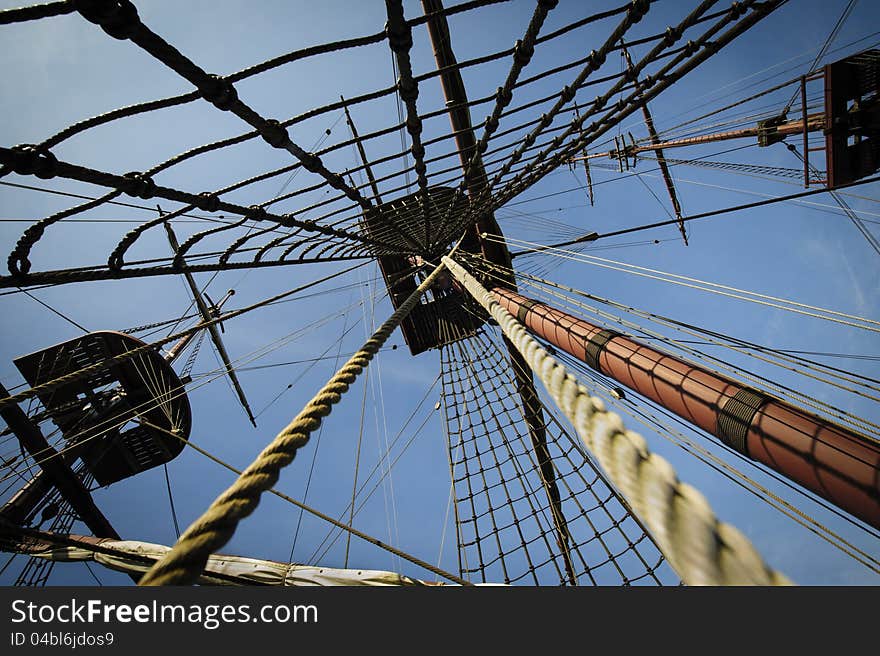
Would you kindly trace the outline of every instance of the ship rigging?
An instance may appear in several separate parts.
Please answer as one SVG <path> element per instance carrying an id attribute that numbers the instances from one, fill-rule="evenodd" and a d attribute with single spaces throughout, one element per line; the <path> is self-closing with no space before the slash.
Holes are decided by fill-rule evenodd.
<path id="1" fill-rule="evenodd" d="M 880 165 L 880 41 L 852 18 L 878 14 L 854 1 L 823 7 L 802 28 L 807 50 L 778 35 L 809 3 L 787 0 L 671 4 L 639 0 L 587 9 L 582 3 L 428 0 L 349 6 L 351 17 L 315 8 L 293 51 L 269 17 L 231 3 L 187 33 L 184 19 L 128 0 L 64 0 L 0 11 L 0 32 L 22 73 L 34 66 L 65 77 L 14 97 L 0 152 L 7 271 L 0 276 L 5 353 L 16 369 L 3 377 L 0 520 L 3 581 L 25 586 L 72 580 L 240 585 L 473 585 L 787 584 L 808 581 L 876 582 L 880 573 L 880 382 L 878 367 L 876 192 Z M 268 41 L 232 48 L 216 32 L 237 18 L 250 40 L 264 30 Z M 793 541 L 804 539 L 822 556 L 800 558 Z"/>

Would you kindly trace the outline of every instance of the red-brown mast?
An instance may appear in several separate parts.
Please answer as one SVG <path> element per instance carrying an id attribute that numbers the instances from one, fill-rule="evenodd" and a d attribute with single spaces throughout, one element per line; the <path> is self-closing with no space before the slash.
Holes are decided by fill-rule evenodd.
<path id="1" fill-rule="evenodd" d="M 614 332 L 599 327 L 545 304 L 497 286 L 491 291 L 498 302 L 535 334 L 602 373 L 645 396 L 716 437 L 749 458 L 760 462 L 873 526 L 880 529 L 880 443 L 774 398 L 762 392 Z"/>

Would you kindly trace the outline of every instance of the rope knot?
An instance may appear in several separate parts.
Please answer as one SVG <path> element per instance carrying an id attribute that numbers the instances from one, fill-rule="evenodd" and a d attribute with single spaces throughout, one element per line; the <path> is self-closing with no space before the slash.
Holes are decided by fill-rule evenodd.
<path id="1" fill-rule="evenodd" d="M 589 65 L 594 71 L 600 68 L 604 63 L 606 59 L 606 55 L 604 51 L 600 51 L 592 50 L 589 56 Z"/>
<path id="2" fill-rule="evenodd" d="M 413 44 L 411 27 L 406 22 L 402 20 L 402 11 L 399 15 L 395 13 L 392 19 L 386 23 L 386 34 L 391 48 L 393 52 L 398 53 L 406 52 L 411 48 Z"/>
<path id="3" fill-rule="evenodd" d="M 561 92 L 560 96 L 564 103 L 569 103 L 575 98 L 576 92 L 572 87 L 566 85 Z"/>
<path id="4" fill-rule="evenodd" d="M 406 124 L 408 132 L 413 136 L 421 134 L 423 127 L 422 120 L 418 116 L 413 114 L 407 119 Z"/>
<path id="5" fill-rule="evenodd" d="M 404 78 L 402 75 L 398 80 L 397 86 L 398 88 L 399 94 L 402 100 L 407 103 L 414 102 L 418 97 L 419 92 L 417 84 L 412 77 Z"/>
<path id="6" fill-rule="evenodd" d="M 514 48 L 513 58 L 516 63 L 522 67 L 525 67 L 530 61 L 534 53 L 534 46 L 517 39 Z"/>
<path id="7" fill-rule="evenodd" d="M 335 173 L 330 173 L 327 177 L 327 183 L 333 188 L 339 190 L 345 189 L 345 183 L 344 179 L 341 174 Z"/>
<path id="8" fill-rule="evenodd" d="M 649 10 L 651 0 L 633 0 L 631 4 L 630 13 L 631 21 L 635 23 L 639 22 Z"/>
<path id="9" fill-rule="evenodd" d="M 219 209 L 220 201 L 219 197 L 215 194 L 211 192 L 203 192 L 199 194 L 199 199 L 196 204 L 199 209 L 208 212 L 215 212 Z"/>
<path id="10" fill-rule="evenodd" d="M 136 7 L 128 0 L 73 0 L 73 4 L 76 10 L 88 21 L 98 25 L 109 35 L 122 41 L 130 38 L 140 29 L 141 24 Z"/>
<path id="11" fill-rule="evenodd" d="M 746 8 L 742 2 L 737 1 L 732 3 L 730 8 L 729 13 L 731 20 L 736 20 L 746 12 Z"/>
<path id="12" fill-rule="evenodd" d="M 126 181 L 121 187 L 121 190 L 129 196 L 138 197 L 144 199 L 148 199 L 153 197 L 156 185 L 150 177 L 140 172 L 130 172 L 123 175 Z"/>
<path id="13" fill-rule="evenodd" d="M 13 159 L 11 163 L 11 170 L 20 175 L 35 175 L 42 179 L 52 179 L 57 173 L 58 162 L 56 158 L 49 150 L 30 144 L 22 144 L 13 147 Z"/>
<path id="14" fill-rule="evenodd" d="M 247 217 L 255 221 L 262 221 L 268 219 L 268 213 L 265 208 L 259 205 L 250 205 Z"/>
<path id="15" fill-rule="evenodd" d="M 682 32 L 680 28 L 673 27 L 669 26 L 665 31 L 664 44 L 667 48 L 671 46 L 680 39 Z"/>
<path id="16" fill-rule="evenodd" d="M 270 145 L 276 148 L 282 148 L 289 139 L 287 129 L 280 124 L 280 122 L 274 119 L 267 119 L 263 127 L 260 131 L 261 137 Z"/>
<path id="17" fill-rule="evenodd" d="M 313 172 L 317 172 L 322 165 L 320 158 L 314 153 L 306 153 L 300 157 L 302 164 L 308 171 Z"/>
<path id="18" fill-rule="evenodd" d="M 216 75 L 209 75 L 207 82 L 198 88 L 201 96 L 219 109 L 225 111 L 229 110 L 238 99 L 237 92 L 231 82 L 220 76 Z"/>

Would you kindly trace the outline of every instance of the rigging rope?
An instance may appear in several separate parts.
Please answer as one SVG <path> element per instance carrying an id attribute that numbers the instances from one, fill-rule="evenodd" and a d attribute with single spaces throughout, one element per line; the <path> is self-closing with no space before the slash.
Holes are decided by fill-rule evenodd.
<path id="1" fill-rule="evenodd" d="M 162 61 L 167 60 L 176 70 L 182 67 L 185 69 L 182 73 L 186 76 L 193 76 L 198 77 L 203 74 L 195 67 L 191 67 L 189 62 L 178 59 L 176 53 L 171 53 L 164 47 L 168 44 L 159 44 L 153 43 L 153 39 L 154 35 L 149 34 L 149 31 L 140 24 L 135 14 L 134 16 L 128 16 L 128 22 L 125 27 L 131 28 L 134 32 L 133 36 L 137 37 L 137 40 L 144 41 L 148 41 L 153 45 L 147 44 L 148 49 L 153 48 L 159 48 L 155 53 Z M 203 152 L 207 152 L 215 147 L 221 147 L 221 145 L 230 145 L 234 143 L 240 143 L 242 139 L 237 137 L 232 139 L 219 142 L 215 145 L 210 145 L 207 147 L 200 147 L 181 156 L 176 157 L 161 165 L 150 170 L 146 175 L 152 175 L 167 167 L 180 162 L 186 158 Z M 513 48 L 499 53 L 497 53 L 489 58 L 482 58 L 457 65 L 458 68 L 462 68 L 493 59 L 513 53 Z M 593 20 L 618 13 L 624 10 L 631 11 L 631 7 L 625 5 L 617 9 L 603 14 L 599 14 L 579 22 L 574 25 L 584 25 Z M 261 179 L 268 177 L 265 174 L 231 186 L 225 190 L 230 191 L 249 183 Z M 536 43 L 556 37 L 568 30 L 572 27 L 569 26 L 550 35 L 537 39 Z M 338 108 L 342 106 L 333 105 L 310 112 L 306 115 L 311 116 Z M 235 76 L 231 76 L 227 78 L 222 78 L 217 82 L 220 86 L 235 81 Z M 292 120 L 283 122 L 282 127 L 288 127 L 298 120 L 304 120 L 305 116 Z M 643 40 L 648 41 L 653 41 L 663 38 L 664 34 L 654 35 Z M 145 224 L 141 229 L 134 232 L 131 237 L 136 239 L 138 234 L 150 226 Z M 414 78 L 415 83 L 423 79 L 427 79 L 437 72 Z M 463 5 L 441 13 L 445 15 L 459 9 L 463 11 L 465 8 Z M 283 169 L 272 173 L 273 175 L 283 171 L 290 171 L 290 166 Z M 130 244 L 125 241 L 120 245 L 124 250 Z M 50 144 L 44 142 L 39 148 L 47 148 Z M 249 134 L 242 137 L 249 137 L 256 136 L 256 132 Z M 318 53 L 316 52 L 303 53 L 304 56 Z M 384 93 L 394 91 L 394 88 L 382 91 Z M 358 102 L 364 101 L 368 97 L 358 98 Z M 431 113 L 433 116 L 443 112 L 443 109 L 438 112 Z M 125 36 L 129 36 L 128 30 L 123 30 Z M 485 3 L 469 3 L 474 6 Z M 417 20 L 411 23 L 416 24 L 419 22 L 425 22 Z M 347 104 L 352 104 L 352 101 L 347 101 Z M 117 257 L 116 259 L 117 263 L 121 262 Z M 300 193 L 307 191 L 303 189 Z M 488 100 L 494 99 L 491 96 Z M 278 64 L 273 62 L 273 66 Z M 534 80 L 528 80 L 529 83 Z M 448 134 L 446 138 L 451 137 Z M 361 45 L 359 44 L 350 44 L 353 45 Z M 522 84 L 528 83 L 523 81 Z M 327 183 L 322 183 L 320 186 Z M 283 57 L 278 59 L 284 59 Z"/>
<path id="2" fill-rule="evenodd" d="M 840 30 L 846 22 L 855 6 L 857 0 L 849 0 L 841 15 L 823 44 L 812 63 L 809 67 L 808 71 L 814 70 L 816 66 L 832 43 L 837 37 Z M 781 114 L 785 116 L 797 98 L 797 90 L 786 105 Z"/>
<path id="3" fill-rule="evenodd" d="M 315 466 L 319 451 L 321 438 L 323 434 L 324 425 L 322 425 L 319 430 L 307 477 L 305 488 L 303 495 L 303 502 L 307 501 Z M 334 369 L 338 369 L 344 337 L 347 333 L 348 313 L 345 313 L 342 333 L 337 342 L 337 351 L 334 364 Z M 302 508 L 298 517 L 292 542 L 288 560 L 292 562 L 294 553 L 300 530 L 303 515 Z"/>
<path id="4" fill-rule="evenodd" d="M 880 437 L 879 426 L 875 423 L 835 405 L 798 391 L 741 367 L 687 346 L 681 341 L 670 340 L 664 335 L 648 329 L 641 325 L 597 309 L 551 289 L 541 288 L 531 281 L 536 277 L 518 273 L 521 283 L 532 287 L 542 297 L 551 301 L 560 299 L 566 304 L 581 310 L 586 310 L 598 316 L 605 322 L 610 321 L 652 338 L 659 339 L 681 351 L 698 359 L 715 363 L 709 370 L 723 376 L 719 368 L 735 379 L 743 379 L 757 386 L 772 390 L 778 395 L 792 400 L 794 404 L 808 407 L 847 423 L 855 430 L 874 440 Z M 566 290 L 571 294 L 591 299 L 674 328 L 691 335 L 703 334 L 720 337 L 741 345 L 749 345 L 749 343 L 663 317 L 604 299 L 569 287 L 538 279 L 546 287 Z M 805 371 L 796 370 L 783 364 L 740 349 L 731 344 L 708 339 L 708 343 L 722 345 L 739 352 L 821 381 L 849 392 L 874 400 L 874 396 L 838 384 Z M 872 385 L 840 376 L 844 380 L 872 389 Z M 499 275 L 494 276 L 497 281 L 505 279 L 504 271 Z M 490 269 L 500 268 L 483 261 L 482 265 L 488 265 Z M 773 349 L 758 349 L 765 353 Z M 858 376 L 868 381 L 873 379 Z M 777 356 L 784 360 L 785 356 Z"/>
<path id="5" fill-rule="evenodd" d="M 384 543 L 377 539 L 365 533 L 327 515 L 271 487 L 267 492 L 341 529 L 414 564 L 456 583 L 467 585 L 466 582 L 438 567 L 434 567 L 418 558 Z M 221 459 L 195 444 L 190 440 L 186 440 L 186 445 L 192 448 L 202 455 L 232 472 L 240 476 L 243 472 Z M 183 441 L 179 435 L 171 433 L 163 428 L 150 425 L 154 428 Z"/>
<path id="6" fill-rule="evenodd" d="M 107 432 L 122 426 L 130 420 L 124 416 L 120 421 L 115 415 L 98 424 L 90 425 L 84 430 L 68 431 L 64 436 L 69 446 L 56 445 L 57 452 L 41 459 L 39 454 L 34 455 L 34 464 L 26 466 L 25 471 L 31 474 L 38 465 L 78 448 L 87 443 L 99 439 Z M 291 340 L 299 338 L 312 331 L 320 328 L 332 320 L 345 314 L 349 308 L 343 308 L 275 341 L 274 345 L 270 343 L 236 359 L 233 364 L 240 362 L 246 363 L 254 361 L 283 346 Z M 198 384 L 179 389 L 172 393 L 165 392 L 162 399 L 151 399 L 131 408 L 143 421 L 143 414 L 157 407 L 161 409 L 163 405 L 185 394 L 190 394 L 197 389 L 226 376 L 226 367 L 224 366 L 198 375 L 203 378 L 210 377 Z M 13 477 L 11 473 L 0 478 L 0 483 Z M 3 463 L 0 472 L 10 467 L 9 463 Z M 12 473 L 21 478 L 21 474 L 17 470 Z M 38 415 L 34 418 L 40 420 L 45 418 Z M 23 477 L 21 482 L 27 482 Z M 55 430 L 60 433 L 60 429 Z"/>
<path id="7" fill-rule="evenodd" d="M 339 514 L 337 520 L 340 524 L 351 528 L 353 520 L 364 508 L 369 500 L 383 482 L 385 478 L 418 437 L 432 416 L 432 411 L 429 410 L 422 422 L 416 427 L 410 437 L 393 460 L 365 495 L 353 512 L 349 514 L 349 521 L 346 523 L 342 521 L 346 513 L 350 512 L 351 505 L 346 506 Z M 381 455 L 357 490 L 357 497 L 363 496 L 365 489 L 384 461 L 390 457 L 391 451 L 402 436 L 404 432 L 440 379 L 438 375 L 417 406 L 400 429 L 387 450 Z M 325 558 L 341 534 L 337 533 L 332 539 L 333 533 L 332 528 L 325 536 L 305 562 L 318 562 Z"/>
<path id="8" fill-rule="evenodd" d="M 66 321 L 87 334 L 89 330 L 62 312 L 54 308 L 24 289 L 18 288 L 21 292 Z"/>
<path id="9" fill-rule="evenodd" d="M 451 258 L 444 257 L 443 262 L 456 278 L 496 321 L 523 356 L 561 409 L 573 423 L 586 446 L 650 530 L 667 559 L 686 584 L 709 585 L 780 585 L 789 583 L 785 577 L 768 566 L 745 536 L 732 526 L 719 522 L 703 496 L 694 488 L 680 481 L 666 460 L 649 451 L 643 437 L 625 429 L 618 415 L 607 411 L 601 401 L 590 396 L 589 392 L 533 339 L 515 318 L 498 304 L 478 281 Z"/>
<path id="10" fill-rule="evenodd" d="M 426 22 L 434 15 L 444 16 L 493 3 L 488 1 L 466 3 L 410 21 L 405 21 L 398 15 L 388 31 L 367 37 L 309 48 L 279 57 L 241 72 L 226 77 L 210 76 L 143 25 L 132 5 L 126 2 L 121 9 L 114 9 L 113 20 L 86 10 L 80 10 L 88 19 L 101 25 L 123 39 L 130 39 L 198 87 L 198 91 L 175 98 L 166 106 L 163 101 L 155 101 L 131 108 L 124 108 L 103 116 L 83 122 L 35 147 L 28 157 L 37 152 L 37 162 L 41 175 L 57 168 L 52 162 L 53 158 L 47 149 L 70 135 L 70 130 L 83 130 L 109 120 L 196 99 L 200 96 L 216 105 L 219 109 L 232 111 L 249 123 L 257 127 L 256 131 L 197 148 L 177 156 L 143 174 L 129 176 L 125 189 L 138 193 L 155 194 L 150 177 L 191 157 L 245 141 L 261 134 L 274 146 L 286 148 L 295 154 L 302 162 L 237 183 L 220 191 L 231 191 L 260 180 L 287 172 L 298 170 L 303 166 L 309 170 L 313 169 L 325 179 L 318 185 L 289 194 L 285 198 L 317 189 L 328 185 L 341 191 L 342 195 L 312 206 L 316 208 L 346 197 L 361 205 L 366 201 L 360 194 L 360 188 L 340 182 L 341 176 L 320 169 L 320 157 L 325 153 L 352 143 L 338 144 L 303 160 L 301 151 L 281 133 L 294 124 L 318 115 L 384 96 L 399 90 L 393 87 L 345 101 L 321 107 L 280 123 L 272 124 L 254 113 L 238 99 L 233 86 L 233 82 L 291 61 L 327 52 L 380 42 L 385 36 L 396 43 L 397 35 L 410 31 L 412 26 Z M 639 68 L 670 55 L 684 53 L 683 57 L 687 58 L 705 46 L 695 59 L 680 71 L 675 71 L 671 77 L 685 72 L 717 50 L 715 43 L 711 48 L 705 39 L 723 25 L 737 18 L 748 8 L 750 1 L 710 15 L 700 16 L 705 7 L 712 3 L 705 2 L 698 11 L 692 13 L 680 26 L 669 33 L 654 34 L 631 42 L 630 46 L 637 43 L 659 42 L 651 55 L 639 63 Z M 539 2 L 532 20 L 520 46 L 454 65 L 457 70 L 495 60 L 510 55 L 514 55 L 514 64 L 503 89 L 508 90 L 535 82 L 556 71 L 548 71 L 525 80 L 517 80 L 519 70 L 528 60 L 534 45 L 556 38 L 574 29 L 600 19 L 627 12 L 623 22 L 615 32 L 618 36 L 642 16 L 650 3 L 640 0 L 614 9 L 587 17 L 542 37 L 537 37 L 538 27 L 553 3 Z M 80 272 L 75 278 L 66 277 L 66 281 L 120 277 L 139 275 L 158 275 L 174 272 L 173 268 L 144 272 L 118 268 L 123 264 L 122 255 L 143 232 L 153 226 L 155 222 L 147 222 L 129 233 L 118 246 L 111 259 L 109 270 L 88 273 Z M 663 53 L 680 38 L 683 28 L 722 16 L 724 20 L 715 26 L 695 43 Z M 329 229 L 317 222 L 342 212 L 338 210 L 313 221 L 307 221 L 301 228 L 333 235 L 332 231 L 346 231 L 336 226 L 358 220 L 356 216 L 346 217 Z M 442 109 L 422 116 L 411 113 L 405 124 L 379 131 L 361 138 L 360 142 L 389 132 L 401 127 L 417 127 L 417 123 L 427 117 L 440 115 L 447 110 Z M 323 243 L 336 248 L 335 254 L 337 258 L 347 249 L 355 248 L 315 237 L 295 243 L 283 254 L 282 259 L 296 246 L 311 244 L 307 251 Z M 288 238 L 282 236 L 260 249 L 254 261 L 235 263 L 239 269 L 277 264 L 281 262 L 260 262 L 260 256 L 269 248 L 275 247 Z M 506 112 L 495 111 L 486 124 L 485 142 L 494 129 L 494 124 L 500 116 L 509 115 L 535 103 L 530 103 Z M 588 82 L 583 81 L 575 87 L 566 87 L 562 92 L 551 95 L 548 99 L 561 98 L 564 104 L 571 94 L 599 80 Z M 603 48 L 602 57 L 590 57 L 588 70 L 600 67 L 605 53 L 623 47 L 613 43 Z M 505 93 L 498 97 L 494 95 L 467 105 L 474 106 L 483 102 L 495 101 L 497 110 L 503 109 L 509 101 Z M 415 77 L 410 75 L 412 86 L 404 78 L 401 82 L 402 87 L 417 86 L 419 82 L 441 74 L 443 71 L 436 71 Z M 205 270 L 217 268 L 232 268 L 224 261 L 242 243 L 240 239 L 221 258 L 220 265 L 210 265 Z M 44 272 L 52 275 L 47 277 L 42 274 L 32 274 L 27 282 L 34 284 L 43 279 L 57 279 L 64 272 Z M 278 198 L 250 209 L 261 219 L 272 218 L 264 214 L 267 206 L 282 199 Z M 210 203 L 212 208 L 220 192 L 216 192 L 188 206 L 192 207 Z M 743 29 L 756 20 L 755 16 L 764 14 L 768 8 L 761 5 L 743 24 Z M 539 158 L 516 171 L 517 175 L 530 172 L 545 153 Z M 623 76 L 618 74 L 602 80 L 619 79 L 614 90 L 621 91 L 625 86 Z M 534 146 L 538 148 L 549 145 L 556 149 L 561 143 L 559 136 L 546 143 Z M 529 123 L 540 127 L 533 135 L 547 127 L 544 118 Z M 392 228 L 385 226 L 378 237 L 383 238 Z M 534 149 L 531 145 L 524 150 L 516 149 L 520 156 L 528 150 Z M 400 157 L 399 153 L 372 163 Z M 719 38 L 719 44 L 729 37 L 726 33 Z M 583 64 L 586 60 L 581 60 L 565 67 Z M 26 264 L 26 253 L 16 253 L 25 258 L 20 264 Z M 434 140 L 448 139 L 454 136 L 449 134 Z M 557 131 L 562 128 L 544 129 L 548 133 Z M 515 172 L 508 161 L 506 171 Z M 341 233 L 335 237 L 346 239 Z M 675 62 L 682 61 L 682 57 L 678 57 Z M 400 175 L 403 171 L 388 177 Z M 413 148 L 420 150 L 416 143 Z M 189 209 L 185 206 L 180 212 Z M 486 146 L 482 140 L 480 146 Z M 429 140 L 420 145 L 427 145 Z M 176 259 L 175 264 L 182 263 Z M 777 3 L 763 3 L 773 5 Z"/>
<path id="11" fill-rule="evenodd" d="M 454 486 L 459 553 L 463 575 L 479 575 L 483 581 L 499 579 L 504 565 L 511 583 L 529 578 L 533 585 L 554 581 L 563 584 L 621 585 L 678 583 L 649 534 L 582 447 L 541 403 L 546 446 L 536 449 L 520 403 L 516 380 L 530 369 L 524 362 L 510 362 L 506 345 L 496 331 L 485 330 L 470 338 L 442 349 L 444 386 L 443 397 L 451 476 Z M 557 474 L 552 480 L 540 475 L 550 462 Z M 554 481 L 558 493 L 549 495 L 548 479 Z"/>
<path id="12" fill-rule="evenodd" d="M 638 109 L 642 103 L 649 101 L 700 64 L 737 36 L 751 27 L 768 14 L 784 4 L 787 0 L 771 0 L 760 4 L 745 0 L 734 6 L 716 23 L 695 41 L 690 41 L 670 62 L 651 77 L 651 85 L 645 78 L 625 100 L 615 104 L 598 120 L 593 122 L 587 130 L 583 130 L 584 121 L 596 115 L 615 94 L 622 89 L 626 76 L 595 100 L 586 112 L 570 123 L 564 132 L 554 138 L 550 146 L 540 152 L 531 160 L 527 169 L 513 177 L 499 193 L 488 200 L 492 207 L 498 207 L 536 183 L 592 141 L 596 140 Z M 631 74 L 636 75 L 664 48 L 672 44 L 682 35 L 672 31 L 641 61 L 634 65 Z M 708 6 L 705 2 L 687 16 L 677 29 L 687 29 Z M 499 182 L 506 173 L 503 168 L 493 181 L 491 187 Z M 750 8 L 754 10 L 740 21 L 735 21 Z M 730 23 L 736 23 L 722 34 L 716 34 Z M 626 25 L 623 32 L 612 34 L 616 41 L 624 35 Z M 567 145 L 563 145 L 565 137 L 574 137 Z"/>
<path id="13" fill-rule="evenodd" d="M 444 267 L 439 265 L 360 349 L 316 395 L 294 419 L 264 450 L 227 490 L 216 499 L 200 518 L 189 527 L 166 556 L 149 570 L 139 585 L 160 585 L 192 583 L 197 579 L 211 554 L 229 541 L 240 521 L 254 511 L 263 492 L 271 488 L 277 480 L 281 469 L 292 462 L 298 450 L 308 442 L 310 433 L 320 425 L 321 419 L 330 413 L 333 404 L 337 403 L 401 321 L 419 301 L 422 295 L 436 280 Z"/>
<path id="14" fill-rule="evenodd" d="M 32 398 L 40 394 L 97 372 L 111 365 L 120 363 L 212 325 L 226 321 L 294 294 L 354 270 L 365 264 L 360 264 L 355 266 L 281 293 L 259 302 L 225 314 L 186 330 L 174 334 L 136 348 L 108 359 L 46 382 L 8 397 L 0 399 L 0 408 Z"/>
<path id="15" fill-rule="evenodd" d="M 10 9 L 0 11 L 0 25 L 45 18 L 71 13 L 76 11 L 74 3 L 67 0 L 59 0 L 59 1 L 36 5 Z"/>
<path id="16" fill-rule="evenodd" d="M 508 237 L 511 242 L 540 247 L 556 256 L 597 266 L 621 271 L 674 284 L 697 289 L 768 306 L 849 326 L 872 332 L 880 332 L 880 321 L 801 303 L 782 298 L 688 277 L 581 253 L 565 250 L 552 246 L 543 246 Z M 499 240 L 497 236 L 487 234 L 486 239 Z"/>
<path id="17" fill-rule="evenodd" d="M 772 508 L 780 512 L 861 564 L 875 572 L 880 573 L 880 560 L 865 552 L 837 533 L 756 481 L 744 472 L 714 454 L 671 426 L 625 399 L 616 399 L 612 393 L 603 393 L 601 387 L 597 390 L 606 402 L 616 406 L 619 410 L 644 426 L 660 435 L 761 500 Z M 758 465 L 758 470 L 821 506 L 826 510 L 851 523 L 876 538 L 880 536 L 868 528 L 854 521 L 823 500 L 815 498 Z M 578 371 L 598 380 L 596 373 L 565 352 L 558 354 L 562 361 Z M 738 459 L 742 463 L 756 465 L 732 449 L 721 443 L 721 448 L 730 456 Z M 679 418 L 658 406 L 657 408 L 671 420 L 693 431 L 693 427 L 689 426 Z M 651 400 L 643 397 L 648 403 L 655 405 Z"/>
<path id="18" fill-rule="evenodd" d="M 793 368 L 781 363 L 785 362 L 821 372 L 830 377 L 880 392 L 880 388 L 870 383 L 880 384 L 880 380 L 846 371 L 796 356 L 788 356 L 784 350 L 769 348 L 744 340 L 629 306 L 532 275 L 517 271 L 517 275 L 524 284 L 542 292 L 543 297 L 561 299 L 569 305 L 573 305 L 597 315 L 642 332 L 646 335 L 659 339 L 674 347 L 688 351 L 693 351 L 682 345 L 688 342 L 681 340 L 673 340 L 633 323 L 624 321 L 619 317 L 603 312 L 552 289 L 559 290 L 598 302 L 656 322 L 693 336 L 702 336 L 703 340 L 696 343 L 723 346 L 763 361 L 771 363 L 842 389 L 876 401 L 880 399 L 834 382 L 828 378 L 819 377 Z M 494 269 L 502 269 L 500 275 L 494 276 L 497 281 L 503 280 L 504 269 L 483 261 L 481 265 Z M 775 362 L 752 352 L 752 350 L 777 357 L 782 362 Z M 718 338 L 725 341 L 719 341 L 711 338 Z"/>

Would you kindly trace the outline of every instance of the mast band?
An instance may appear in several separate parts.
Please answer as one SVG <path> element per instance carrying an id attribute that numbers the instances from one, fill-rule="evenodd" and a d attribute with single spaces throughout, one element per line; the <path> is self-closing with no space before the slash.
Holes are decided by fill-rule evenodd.
<path id="1" fill-rule="evenodd" d="M 521 323 L 525 323 L 526 317 L 531 308 L 538 304 L 538 301 L 527 299 L 520 302 L 517 308 L 516 315 L 517 320 Z"/>
<path id="2" fill-rule="evenodd" d="M 748 457 L 747 435 L 754 417 L 763 405 L 770 400 L 767 396 L 748 388 L 742 388 L 719 409 L 716 434 L 720 441 Z"/>
<path id="3" fill-rule="evenodd" d="M 599 357 L 609 341 L 614 338 L 620 336 L 620 333 L 609 330 L 601 330 L 585 341 L 585 355 L 584 360 L 589 367 L 600 372 Z"/>

